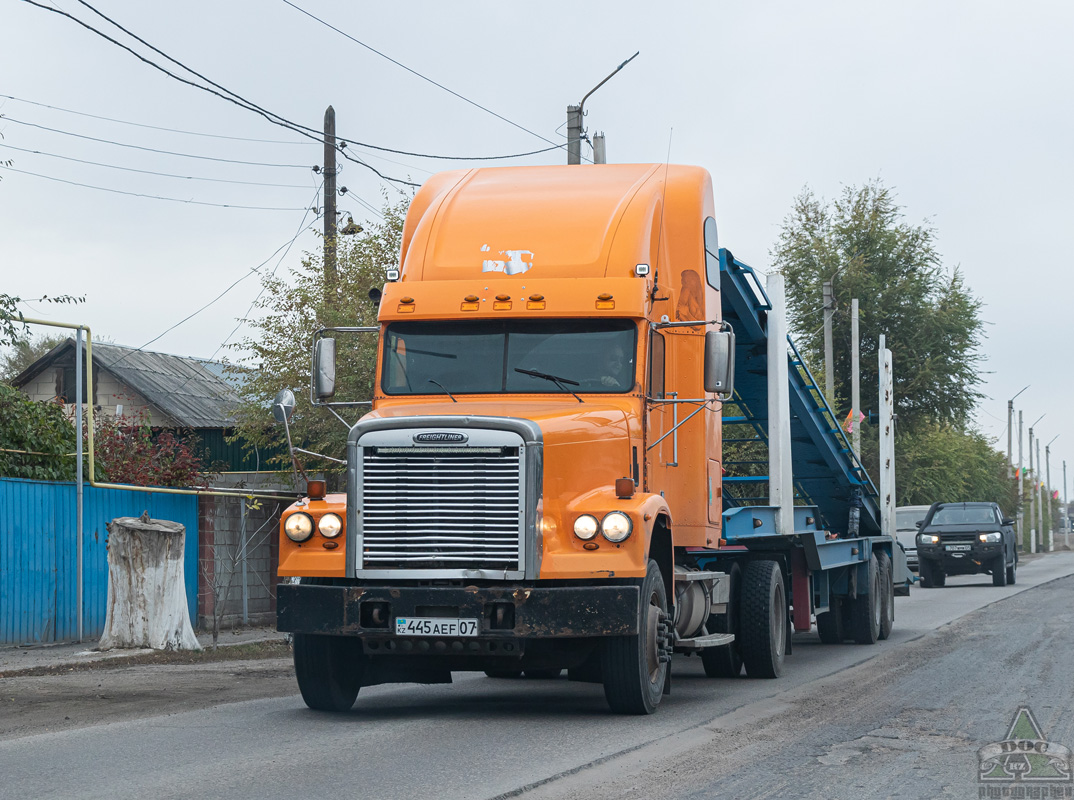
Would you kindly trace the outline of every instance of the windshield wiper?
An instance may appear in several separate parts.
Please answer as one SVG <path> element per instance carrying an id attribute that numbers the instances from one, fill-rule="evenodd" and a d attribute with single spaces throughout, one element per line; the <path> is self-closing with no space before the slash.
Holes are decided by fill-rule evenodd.
<path id="1" fill-rule="evenodd" d="M 440 388 L 451 398 L 453 402 L 458 403 L 457 399 L 440 383 L 437 381 L 432 379 L 428 379 L 428 382 L 434 384 Z"/>
<path id="2" fill-rule="evenodd" d="M 555 383 L 563 391 L 571 393 L 581 403 L 585 402 L 575 392 L 565 386 L 565 384 L 576 386 L 580 385 L 578 382 L 541 372 L 519 368 L 514 368 L 516 372 L 551 381 Z"/>

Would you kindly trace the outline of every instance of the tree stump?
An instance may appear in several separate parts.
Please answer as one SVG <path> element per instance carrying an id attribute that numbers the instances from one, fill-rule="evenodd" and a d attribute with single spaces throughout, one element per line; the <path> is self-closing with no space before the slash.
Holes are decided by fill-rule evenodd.
<path id="1" fill-rule="evenodd" d="M 101 650 L 116 648 L 150 648 L 160 650 L 201 650 L 200 645 L 192 630 L 185 591 L 184 568 L 185 526 L 171 521 L 151 520 L 146 512 L 140 517 L 117 518 L 107 525 L 109 536 L 107 544 L 108 562 L 107 613 L 104 631 L 99 644 Z"/>

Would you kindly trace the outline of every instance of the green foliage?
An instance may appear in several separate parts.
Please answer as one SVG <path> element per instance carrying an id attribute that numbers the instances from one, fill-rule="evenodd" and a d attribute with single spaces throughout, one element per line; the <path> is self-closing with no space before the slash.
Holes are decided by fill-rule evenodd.
<path id="1" fill-rule="evenodd" d="M 774 265 L 785 275 L 791 323 L 797 345 L 813 366 L 823 365 L 822 284 L 832 278 L 836 305 L 833 327 L 836 399 L 844 414 L 850 395 L 851 299 L 860 300 L 861 390 L 865 408 L 874 407 L 878 391 L 877 353 L 879 336 L 884 333 L 893 355 L 896 413 L 903 429 L 912 429 L 922 423 L 945 423 L 963 427 L 981 396 L 978 347 L 982 339 L 981 302 L 968 292 L 958 271 L 944 270 L 935 246 L 935 230 L 906 223 L 891 191 L 876 181 L 859 188 L 847 187 L 840 199 L 828 204 L 819 200 L 807 189 L 797 198 L 773 251 Z"/>
<path id="2" fill-rule="evenodd" d="M 45 480 L 74 480 L 76 463 L 74 456 L 76 441 L 74 425 L 66 418 L 61 405 L 34 402 L 18 390 L 0 383 L 0 476 Z M 8 452 L 13 450 L 26 451 L 22 453 Z"/>
<path id="3" fill-rule="evenodd" d="M 148 413 L 143 410 L 132 416 L 99 416 L 94 419 L 95 439 L 95 477 L 98 481 L 142 486 L 189 487 L 204 487 L 206 483 L 202 462 L 195 450 L 196 444 L 194 437 L 182 437 L 168 431 L 154 433 L 149 424 Z"/>
<path id="4" fill-rule="evenodd" d="M 11 345 L 28 336 L 29 330 L 24 321 L 25 317 L 18 307 L 22 301 L 21 297 L 0 293 L 0 347 Z M 43 296 L 36 301 L 57 304 L 76 304 L 85 302 L 85 296 L 77 297 L 69 295 L 61 295 L 53 297 Z"/>
<path id="5" fill-rule="evenodd" d="M 17 376 L 33 363 L 54 348 L 66 340 L 67 336 L 61 335 L 46 335 L 36 339 L 31 336 L 24 336 L 13 342 L 7 352 L 0 356 L 0 380 L 9 381 Z"/>
<path id="6" fill-rule="evenodd" d="M 237 414 L 236 438 L 241 437 L 248 446 L 283 454 L 269 459 L 269 467 L 290 467 L 283 427 L 275 424 L 270 413 L 271 400 L 281 388 L 293 389 L 298 401 L 290 426 L 295 445 L 338 458 L 344 456 L 347 430 L 328 410 L 312 408 L 309 401 L 311 341 L 315 331 L 323 327 L 377 326 L 377 310 L 369 298 L 370 289 L 383 287 L 385 269 L 398 265 L 403 224 L 409 201 L 384 205 L 383 221 L 365 225 L 365 231 L 358 235 L 337 237 L 337 279 L 333 292 L 326 285 L 322 253 L 308 254 L 294 274 L 281 278 L 265 275 L 262 280 L 265 291 L 256 306 L 264 315 L 249 321 L 256 333 L 235 344 L 234 349 L 248 353 L 235 367 L 245 378 L 242 404 Z M 376 336 L 372 334 L 337 334 L 337 368 L 336 401 L 368 400 L 372 398 Z M 333 464 L 305 456 L 306 468 L 335 469 Z M 352 423 L 366 408 L 344 410 L 343 416 Z"/>

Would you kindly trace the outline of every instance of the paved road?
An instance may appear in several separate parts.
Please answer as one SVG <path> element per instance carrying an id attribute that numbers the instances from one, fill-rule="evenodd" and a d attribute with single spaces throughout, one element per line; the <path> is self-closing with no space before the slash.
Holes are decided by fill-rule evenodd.
<path id="1" fill-rule="evenodd" d="M 950 579 L 947 589 L 917 591 L 898 600 L 893 638 L 874 646 L 823 646 L 813 635 L 797 636 L 783 679 L 775 681 L 705 679 L 697 659 L 676 660 L 674 692 L 651 718 L 609 716 L 599 686 L 558 681 L 512 681 L 465 675 L 448 687 L 387 686 L 363 690 L 355 710 L 346 716 L 307 712 L 297 696 L 228 704 L 209 709 L 0 741 L 0 798 L 342 797 L 405 798 L 435 794 L 438 798 L 547 797 L 759 797 L 824 796 L 977 797 L 975 749 L 1003 738 L 1017 706 L 1028 703 L 1050 739 L 1074 747 L 1074 636 L 1074 553 L 1059 553 L 1023 565 L 1017 586 L 998 589 L 987 576 Z"/>

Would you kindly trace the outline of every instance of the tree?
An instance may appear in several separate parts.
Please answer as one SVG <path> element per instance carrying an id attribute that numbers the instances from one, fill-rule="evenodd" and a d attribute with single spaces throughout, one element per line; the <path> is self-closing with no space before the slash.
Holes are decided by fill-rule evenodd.
<path id="1" fill-rule="evenodd" d="M 800 349 L 812 365 L 823 363 L 823 340 L 820 322 L 823 282 L 832 279 L 837 309 L 833 323 L 835 384 L 837 408 L 850 399 L 851 299 L 858 298 L 860 307 L 861 379 L 863 399 L 878 396 L 878 373 L 866 365 L 876 364 L 879 334 L 885 334 L 893 355 L 896 413 L 902 428 L 912 428 L 924 421 L 965 425 L 980 396 L 979 351 L 984 326 L 979 316 L 981 303 L 966 288 L 959 270 L 945 270 L 936 249 L 934 228 L 907 224 L 891 190 L 875 181 L 858 188 L 849 187 L 832 203 L 821 202 L 807 189 L 796 198 L 794 208 L 785 221 L 773 254 L 774 266 L 785 275 L 791 326 Z"/>
<path id="2" fill-rule="evenodd" d="M 11 345 L 28 336 L 29 330 L 25 321 L 25 317 L 18 307 L 22 301 L 22 297 L 0 293 L 0 347 Z M 36 301 L 57 304 L 76 304 L 85 302 L 85 296 L 77 297 L 69 295 L 60 295 L 54 297 L 44 296 Z"/>
<path id="3" fill-rule="evenodd" d="M 133 415 L 116 417 L 100 416 L 94 418 L 96 477 L 98 481 L 143 486 L 188 487 L 205 487 L 207 483 L 204 464 L 196 450 L 196 443 L 192 437 L 183 437 L 169 431 L 154 432 L 149 425 L 148 413 L 143 410 Z"/>
<path id="4" fill-rule="evenodd" d="M 57 346 L 65 341 L 67 337 L 60 335 L 44 335 L 37 339 L 28 335 L 14 341 L 7 352 L 0 356 L 0 380 L 10 381 L 21 373 L 33 363 Z"/>
<path id="5" fill-rule="evenodd" d="M 62 407 L 56 404 L 35 402 L 13 387 L 0 383 L 0 476 L 45 480 L 74 480 L 76 461 L 74 457 L 76 446 L 75 428 L 64 413 Z"/>
<path id="6" fill-rule="evenodd" d="M 383 287 L 385 270 L 398 264 L 403 226 L 409 199 L 393 204 L 385 204 L 382 221 L 367 225 L 360 235 L 339 237 L 337 245 L 337 275 L 334 293 L 327 291 L 322 253 L 307 254 L 298 269 L 289 277 L 263 276 L 261 298 L 254 306 L 264 314 L 248 321 L 256 333 L 235 344 L 234 349 L 248 353 L 233 368 L 245 377 L 242 403 L 237 415 L 236 437 L 263 451 L 285 446 L 284 430 L 273 422 L 270 409 L 272 399 L 281 388 L 293 388 L 299 401 L 290 426 L 295 445 L 339 458 L 344 456 L 347 430 L 329 411 L 312 408 L 309 399 L 311 341 L 316 330 L 323 327 L 376 326 L 377 309 L 369 297 L 370 289 Z M 367 400 L 372 398 L 376 337 L 366 334 L 337 336 L 337 400 Z M 333 469 L 332 463 L 305 459 L 309 465 Z M 274 457 L 276 465 L 289 467 L 287 455 Z M 347 415 L 352 423 L 363 410 Z"/>

